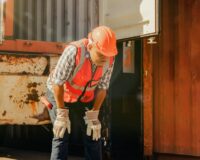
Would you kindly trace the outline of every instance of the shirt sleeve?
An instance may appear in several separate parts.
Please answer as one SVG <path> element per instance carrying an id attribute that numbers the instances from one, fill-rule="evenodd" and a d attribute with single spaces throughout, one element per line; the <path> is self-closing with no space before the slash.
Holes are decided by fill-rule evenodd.
<path id="1" fill-rule="evenodd" d="M 75 60 L 77 49 L 75 46 L 71 45 L 69 45 L 63 52 L 61 56 L 58 61 L 54 71 L 52 75 L 52 83 L 54 84 L 61 85 L 65 83 L 68 79 L 72 73 L 74 69 L 75 65 Z"/>
<path id="2" fill-rule="evenodd" d="M 110 81 L 114 66 L 114 59 L 112 64 L 107 70 L 101 79 L 97 87 L 97 88 L 102 89 L 103 89 L 107 90 L 109 87 Z"/>

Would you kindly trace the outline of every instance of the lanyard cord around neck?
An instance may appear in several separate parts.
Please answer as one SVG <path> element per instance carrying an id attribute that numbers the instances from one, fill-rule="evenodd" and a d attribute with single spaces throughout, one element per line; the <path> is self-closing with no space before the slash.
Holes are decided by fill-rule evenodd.
<path id="1" fill-rule="evenodd" d="M 80 100 L 84 95 L 85 93 L 87 88 L 91 82 L 92 82 L 97 69 L 97 68 L 96 66 L 93 73 L 92 71 L 92 75 L 91 80 L 88 81 L 85 86 L 82 92 L 77 101 L 81 101 Z M 92 65 L 92 64 L 91 63 L 91 65 Z"/>

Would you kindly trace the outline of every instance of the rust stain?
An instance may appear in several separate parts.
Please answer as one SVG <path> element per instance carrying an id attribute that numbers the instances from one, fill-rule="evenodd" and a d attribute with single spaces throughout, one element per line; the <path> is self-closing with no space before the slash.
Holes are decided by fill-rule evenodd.
<path id="1" fill-rule="evenodd" d="M 3 62 L 8 62 L 12 64 L 15 63 L 19 63 L 30 62 L 34 62 L 34 60 L 32 59 L 29 58 L 43 57 L 41 56 L 27 55 L 19 55 L 21 56 L 17 55 L 11 55 L 13 56 L 9 55 L 0 55 L 0 61 Z"/>
<path id="2" fill-rule="evenodd" d="M 27 86 L 29 92 L 26 96 L 25 104 L 26 102 L 26 104 L 29 103 L 35 102 L 39 102 L 39 98 L 38 91 L 36 88 L 37 86 L 43 84 L 41 83 L 31 82 L 33 83 L 28 83 Z"/>
<path id="3" fill-rule="evenodd" d="M 26 94 L 25 92 L 20 92 L 19 94 L 15 95 L 9 95 L 9 98 L 13 101 L 11 102 L 16 103 L 19 108 L 23 108 L 24 104 L 28 104 L 34 102 L 39 102 L 39 97 L 44 94 L 43 92 L 39 94 L 38 92 L 40 91 L 37 90 L 37 86 L 43 84 L 40 82 L 41 83 L 32 82 L 30 83 L 28 83 L 27 86 L 27 90 Z M 15 92 L 14 90 L 13 93 Z"/>
<path id="4" fill-rule="evenodd" d="M 0 119 L 1 124 L 11 124 L 13 121 L 13 119 Z"/>
<path id="5" fill-rule="evenodd" d="M 0 55 L 0 62 L 6 62 L 10 64 L 16 64 L 28 62 L 31 63 L 29 62 L 33 63 L 33 60 L 27 57 L 23 56 L 22 56 L 18 58 L 18 56 L 16 55 L 9 56 L 11 55 L 7 56 L 9 55 Z"/>
<path id="6" fill-rule="evenodd" d="M 4 62 L 0 65 L 2 66 L 0 72 L 5 74 L 5 73 L 13 74 L 28 75 L 26 74 L 35 75 L 40 75 L 44 74 L 45 70 L 48 70 L 48 58 L 43 56 L 29 55 L 0 55 L 0 62 Z"/>
<path id="7" fill-rule="evenodd" d="M 32 111 L 33 116 L 34 115 L 38 113 L 37 112 L 36 103 L 34 102 L 30 102 L 32 103 L 29 103 L 31 107 Z"/>
<path id="8" fill-rule="evenodd" d="M 7 112 L 5 109 L 2 114 L 2 116 L 5 116 Z"/>
<path id="9" fill-rule="evenodd" d="M 42 83 L 38 83 L 34 82 L 32 83 L 28 83 L 27 88 L 36 87 L 39 85 L 43 84 Z"/>
<path id="10" fill-rule="evenodd" d="M 38 91 L 35 89 L 31 89 L 31 92 L 27 94 L 27 95 L 25 103 L 29 103 L 35 101 L 35 102 L 39 102 L 39 98 Z"/>

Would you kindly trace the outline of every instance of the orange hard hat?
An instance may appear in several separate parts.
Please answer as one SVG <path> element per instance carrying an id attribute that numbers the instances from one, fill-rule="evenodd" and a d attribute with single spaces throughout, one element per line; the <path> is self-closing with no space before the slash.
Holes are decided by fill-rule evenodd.
<path id="1" fill-rule="evenodd" d="M 101 52 L 104 56 L 109 57 L 117 55 L 118 51 L 117 52 L 116 42 L 116 38 L 115 34 L 109 27 L 105 26 L 101 26 L 94 28 L 90 34 L 89 32 L 88 38 L 92 40 L 92 42 L 96 44 L 96 46 Z"/>

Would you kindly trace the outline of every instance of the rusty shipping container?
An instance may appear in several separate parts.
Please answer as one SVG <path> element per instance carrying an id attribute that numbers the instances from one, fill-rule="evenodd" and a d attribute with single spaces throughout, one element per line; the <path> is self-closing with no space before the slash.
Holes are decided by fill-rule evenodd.
<path id="1" fill-rule="evenodd" d="M 200 103 L 199 98 L 200 94 L 199 77 L 200 65 L 199 67 L 200 53 L 199 41 L 200 29 L 200 16 L 199 12 L 200 4 L 199 0 L 159 0 L 144 0 L 140 1 L 132 0 L 126 0 L 126 2 L 119 0 L 29 0 L 7 0 L 7 4 L 3 8 L 6 16 L 5 21 L 5 32 L 0 40 L 5 40 L 0 47 L 0 124 L 17 124 L 21 125 L 9 125 L 5 128 L 7 135 L 4 135 L 4 144 L 8 142 L 11 143 L 15 140 L 30 139 L 30 135 L 37 135 L 39 128 L 29 128 L 25 125 L 29 124 L 39 127 L 43 124 L 49 123 L 48 121 L 38 122 L 30 117 L 36 113 L 43 112 L 43 107 L 39 101 L 39 96 L 43 95 L 45 91 L 45 83 L 47 76 L 56 63 L 59 56 L 67 42 L 84 37 L 91 29 L 99 24 L 105 24 L 110 26 L 116 31 L 118 40 L 118 49 L 120 53 L 116 60 L 114 71 L 109 92 L 106 101 L 105 117 L 110 118 L 111 124 L 107 127 L 115 157 L 123 151 L 122 155 L 130 154 L 130 158 L 133 154 L 144 155 L 160 160 L 193 160 L 200 159 L 200 129 L 198 124 L 200 115 L 199 110 Z M 9 7 L 13 11 L 11 15 L 8 9 Z M 49 136 L 49 132 L 42 135 Z"/>
<path id="2" fill-rule="evenodd" d="M 38 98 L 45 93 L 47 76 L 55 65 L 60 53 L 62 53 L 63 47 L 68 42 L 87 36 L 87 33 L 98 24 L 98 1 L 78 0 L 62 0 L 58 1 L 54 0 L 28 0 L 9 0 L 3 5 L 6 12 L 5 27 L 6 28 L 5 39 L 10 39 L 4 42 L 0 49 L 0 91 L 1 95 L 0 102 L 0 124 L 39 124 L 50 123 L 46 121 L 38 123 L 36 119 L 30 118 L 34 115 L 43 112 L 44 108 Z"/>
<path id="3" fill-rule="evenodd" d="M 40 150 L 49 151 L 51 146 L 51 141 L 52 135 L 50 121 L 48 120 L 39 121 L 31 117 L 44 112 L 44 107 L 39 100 L 40 96 L 44 94 L 46 90 L 46 83 L 47 77 L 56 64 L 59 57 L 67 43 L 87 36 L 87 33 L 93 28 L 98 25 L 98 0 L 14 0 L 0 1 L 5 12 L 0 12 L 0 17 L 3 17 L 4 23 L 3 25 L 1 22 L 0 31 L 4 31 L 0 38 L 2 45 L 0 45 L 0 126 L 0 144 L 6 146 Z"/>
<path id="4" fill-rule="evenodd" d="M 7 89 L 3 99 L 0 103 L 0 115 L 3 132 L 0 132 L 1 138 L 0 143 L 11 146 L 16 145 L 22 147 L 26 144 L 32 146 L 39 144 L 43 149 L 52 146 L 49 144 L 51 136 L 50 127 L 45 125 L 37 125 L 49 123 L 45 121 L 38 123 L 35 119 L 31 118 L 32 115 L 43 112 L 43 107 L 39 101 L 39 97 L 45 93 L 45 83 L 47 76 L 56 62 L 65 45 L 63 42 L 67 42 L 84 37 L 93 28 L 101 22 L 100 24 L 109 22 L 111 26 L 114 25 L 116 30 L 126 31 L 124 32 L 117 32 L 117 38 L 121 40 L 118 44 L 120 55 L 116 60 L 116 65 L 109 95 L 106 101 L 107 105 L 105 116 L 110 119 L 112 124 L 107 124 L 104 131 L 110 139 L 112 144 L 112 153 L 114 157 L 143 157 L 142 118 L 142 81 L 141 77 L 142 69 L 142 55 L 141 40 L 136 39 L 132 40 L 132 36 L 145 36 L 157 33 L 157 26 L 154 18 L 150 17 L 151 14 L 145 11 L 145 6 L 152 6 L 150 12 L 155 15 L 155 0 L 146 0 L 142 3 L 135 0 L 134 11 L 132 9 L 132 0 L 128 1 L 123 9 L 128 8 L 121 18 L 118 11 L 123 1 L 68 0 L 62 0 L 58 1 L 54 0 L 7 0 L 5 7 L 6 16 L 5 21 L 5 35 L 3 43 L 0 47 L 1 53 L 1 66 L 3 67 L 1 71 L 2 87 L 2 92 Z M 134 33 L 130 35 L 131 40 L 123 40 L 133 29 Z M 122 21 L 121 25 L 111 19 L 115 18 L 119 21 L 122 17 L 126 18 Z M 138 16 L 131 24 L 128 19 L 131 16 Z M 139 6 L 142 5 L 141 14 L 136 13 L 135 10 L 140 12 Z M 123 121 L 120 121 L 119 115 L 123 116 Z M 122 83 L 126 84 L 122 89 L 121 85 Z M 125 29 L 130 26 L 130 31 Z M 123 136 L 120 141 L 117 140 Z"/>

